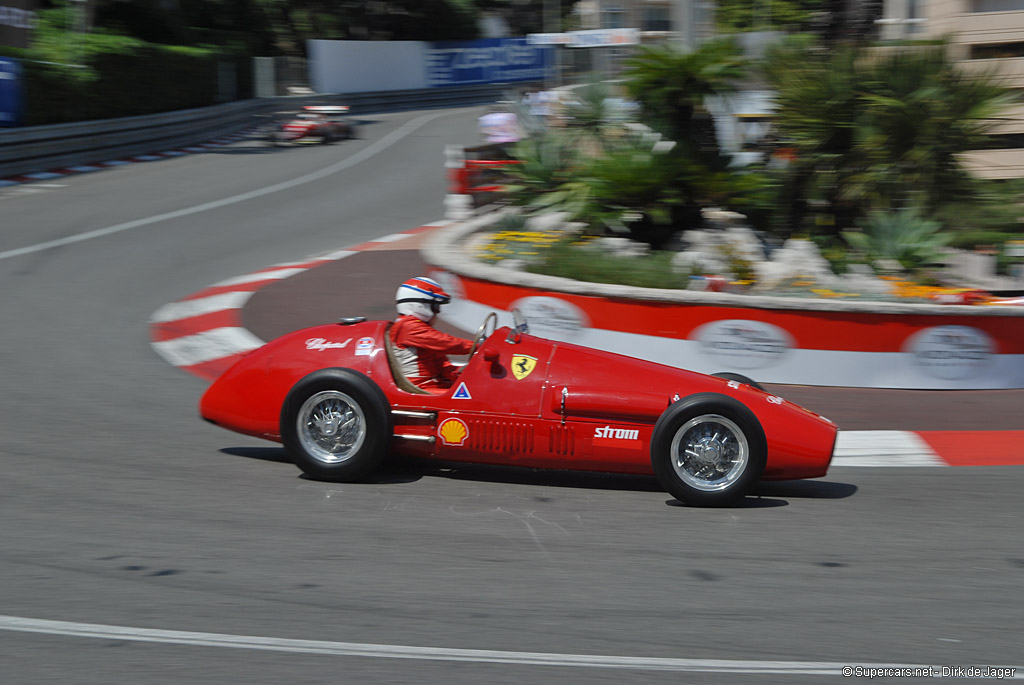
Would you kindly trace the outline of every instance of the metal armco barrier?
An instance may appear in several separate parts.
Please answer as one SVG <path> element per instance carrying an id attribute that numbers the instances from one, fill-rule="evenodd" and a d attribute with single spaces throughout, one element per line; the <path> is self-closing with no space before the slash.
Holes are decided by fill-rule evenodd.
<path id="1" fill-rule="evenodd" d="M 419 109 L 465 106 L 493 102 L 500 98 L 506 85 L 494 85 L 348 94 L 316 94 L 247 100 L 209 107 L 140 116 L 0 130 L 0 177 L 32 173 L 161 151 L 205 141 L 265 123 L 266 119 L 260 115 L 310 104 L 348 104 L 352 115 Z"/>

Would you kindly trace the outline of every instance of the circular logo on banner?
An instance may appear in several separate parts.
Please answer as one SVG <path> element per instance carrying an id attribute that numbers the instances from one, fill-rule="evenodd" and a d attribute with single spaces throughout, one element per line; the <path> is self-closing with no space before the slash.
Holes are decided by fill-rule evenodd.
<path id="1" fill-rule="evenodd" d="M 545 338 L 566 340 L 584 328 L 589 327 L 589 319 L 581 309 L 566 300 L 545 296 L 531 296 L 517 300 L 511 304 L 510 309 L 519 309 L 527 319 L 531 334 Z"/>
<path id="2" fill-rule="evenodd" d="M 984 332 L 973 327 L 953 325 L 930 327 L 919 331 L 910 337 L 904 347 L 904 351 L 913 354 L 914 363 L 931 376 L 946 380 L 960 380 L 981 375 L 991 363 L 995 347 L 990 337 Z"/>
<path id="3" fill-rule="evenodd" d="M 732 319 L 711 322 L 698 327 L 694 332 L 692 337 L 699 342 L 701 352 L 733 368 L 749 369 L 762 368 L 775 363 L 793 347 L 793 340 L 789 333 L 779 327 L 761 321 Z"/>

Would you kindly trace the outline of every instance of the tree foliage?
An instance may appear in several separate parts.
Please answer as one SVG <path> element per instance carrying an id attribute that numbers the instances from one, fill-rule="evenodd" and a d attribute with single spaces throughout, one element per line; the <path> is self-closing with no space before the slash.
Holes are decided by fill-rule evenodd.
<path id="1" fill-rule="evenodd" d="M 736 80 L 745 74 L 746 65 L 738 46 L 729 39 L 704 42 L 698 49 L 688 52 L 670 45 L 643 48 L 633 57 L 628 60 L 625 75 L 627 92 L 638 101 L 642 108 L 645 122 L 711 164 L 720 156 L 714 122 L 704 103 L 707 96 L 734 92 Z"/>
<path id="2" fill-rule="evenodd" d="M 570 0 L 509 0 L 299 0 L 96 0 L 92 5 L 91 29 L 111 31 L 156 44 L 235 46 L 257 55 L 305 55 L 306 40 L 315 39 L 356 40 L 421 40 L 428 41 L 470 39 L 480 37 L 480 20 L 485 14 L 501 18 L 515 37 L 545 30 L 545 10 L 554 8 L 559 31 L 575 3 Z M 51 0 L 49 5 L 60 8 L 67 0 Z"/>
<path id="3" fill-rule="evenodd" d="M 826 221 L 836 231 L 852 227 L 868 210 L 906 207 L 912 205 L 927 207 L 930 216 L 942 215 L 942 208 L 953 203 L 978 203 L 980 186 L 963 168 L 960 155 L 979 146 L 996 119 L 1017 96 L 981 74 L 966 74 L 949 60 L 944 46 L 920 47 L 879 52 L 848 46 L 831 51 L 816 50 L 813 44 L 797 41 L 782 45 L 769 53 L 765 73 L 777 93 L 776 127 L 780 145 L 793 149 L 796 158 L 784 170 L 786 224 L 794 228 L 802 226 L 809 203 L 823 203 Z"/>
<path id="4" fill-rule="evenodd" d="M 831 46 L 843 43 L 864 43 L 877 35 L 876 20 L 883 17 L 884 0 L 717 0 L 715 16 L 719 29 L 726 33 L 756 31 L 783 31 L 791 33 L 807 33 L 816 35 L 823 44 Z"/>

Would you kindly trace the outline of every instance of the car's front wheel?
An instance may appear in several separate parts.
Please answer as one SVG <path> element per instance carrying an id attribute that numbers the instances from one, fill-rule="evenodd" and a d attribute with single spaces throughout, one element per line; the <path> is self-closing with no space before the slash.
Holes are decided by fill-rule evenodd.
<path id="1" fill-rule="evenodd" d="M 753 412 L 740 402 L 730 397 L 714 393 L 702 393 L 683 398 L 670 405 L 658 420 L 653 431 L 651 445 L 652 466 L 660 483 L 668 492 L 687 505 L 708 507 L 728 505 L 747 495 L 759 481 L 767 462 L 767 447 L 763 429 Z"/>
<path id="2" fill-rule="evenodd" d="M 388 401 L 380 388 L 366 376 L 350 369 L 336 368 L 317 371 L 301 379 L 287 395 L 282 407 L 280 422 L 282 441 L 290 458 L 306 475 L 319 480 L 342 482 L 358 480 L 379 466 L 384 460 L 392 430 Z"/>

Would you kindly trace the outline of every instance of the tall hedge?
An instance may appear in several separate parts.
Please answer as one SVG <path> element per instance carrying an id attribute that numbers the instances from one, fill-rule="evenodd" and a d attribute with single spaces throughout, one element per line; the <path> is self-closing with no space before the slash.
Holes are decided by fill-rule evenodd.
<path id="1" fill-rule="evenodd" d="M 252 97 L 252 59 L 218 54 L 194 55 L 154 46 L 135 51 L 131 54 L 106 53 L 94 54 L 88 67 L 82 68 L 26 60 L 22 64 L 24 125 L 37 125 L 138 115 L 213 105 L 219 102 L 218 63 L 226 63 L 235 75 L 235 99 Z"/>
<path id="2" fill-rule="evenodd" d="M 224 45 L 178 46 L 152 43 L 100 29 L 85 33 L 71 31 L 65 8 L 41 11 L 32 47 L 28 49 L 0 48 L 0 54 L 22 60 L 23 122 L 27 126 L 148 114 L 217 104 L 221 99 L 218 83 L 220 64 L 227 64 L 226 70 L 234 74 L 234 92 L 227 92 L 225 99 L 252 97 L 252 60 L 242 44 L 223 35 Z"/>

